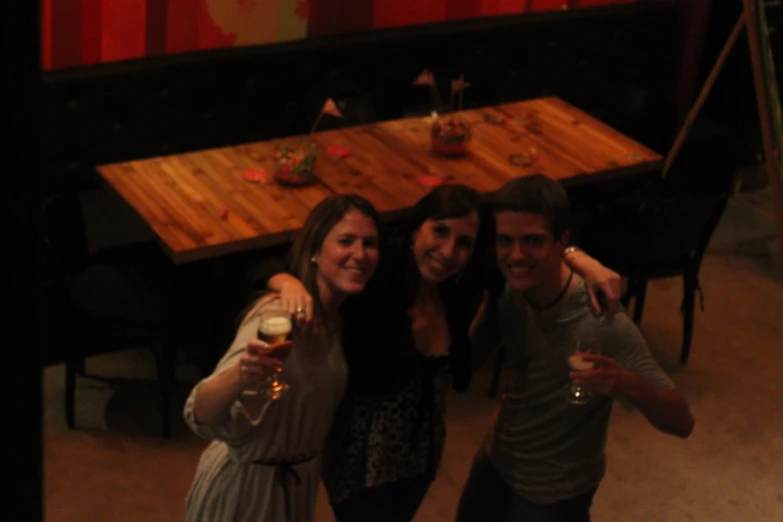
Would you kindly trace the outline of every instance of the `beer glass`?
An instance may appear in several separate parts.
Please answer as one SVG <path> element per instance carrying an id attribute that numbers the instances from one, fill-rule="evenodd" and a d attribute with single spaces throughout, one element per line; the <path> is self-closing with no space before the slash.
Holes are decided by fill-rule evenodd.
<path id="1" fill-rule="evenodd" d="M 280 300 L 275 300 L 264 309 L 260 316 L 258 331 L 258 338 L 269 345 L 268 350 L 263 353 L 264 356 L 277 359 L 284 363 L 289 356 L 293 348 L 291 340 L 292 326 L 292 318 L 283 311 Z M 273 400 L 283 397 L 290 390 L 290 385 L 279 376 L 279 372 L 275 372 L 266 381 L 260 391 Z"/>
<path id="2" fill-rule="evenodd" d="M 600 344 L 597 337 L 578 338 L 565 353 L 566 361 L 570 370 L 577 371 L 585 371 L 593 368 L 594 363 L 582 360 L 581 354 L 589 353 L 596 354 L 600 353 Z M 570 382 L 566 391 L 567 400 L 572 404 L 577 405 L 582 405 L 589 401 L 591 394 L 585 390 L 581 385 Z"/>

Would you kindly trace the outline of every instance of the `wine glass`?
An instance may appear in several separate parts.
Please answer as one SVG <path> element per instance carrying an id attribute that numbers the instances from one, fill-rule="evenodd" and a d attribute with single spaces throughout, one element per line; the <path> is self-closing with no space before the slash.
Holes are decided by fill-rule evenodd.
<path id="1" fill-rule="evenodd" d="M 575 343 L 565 352 L 566 361 L 570 370 L 577 371 L 585 371 L 593 368 L 594 363 L 583 360 L 581 354 L 600 354 L 600 344 L 597 337 L 578 338 Z M 581 385 L 571 382 L 567 385 L 566 395 L 568 400 L 571 404 L 578 405 L 582 405 L 588 402 L 592 394 L 584 389 Z"/>
<path id="2" fill-rule="evenodd" d="M 278 299 L 266 307 L 260 315 L 258 331 L 258 338 L 270 346 L 262 355 L 277 359 L 284 363 L 291 353 L 293 346 L 291 341 L 292 321 L 290 315 L 283 311 L 282 306 Z M 290 390 L 290 385 L 278 376 L 280 372 L 276 372 L 267 378 L 260 391 L 272 400 L 276 400 L 284 396 Z"/>

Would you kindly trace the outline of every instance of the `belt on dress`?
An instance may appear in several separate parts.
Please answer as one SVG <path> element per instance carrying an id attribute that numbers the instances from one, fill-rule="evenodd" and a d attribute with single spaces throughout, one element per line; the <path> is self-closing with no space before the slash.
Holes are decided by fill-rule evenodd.
<path id="1" fill-rule="evenodd" d="M 294 466 L 308 462 L 313 460 L 321 454 L 319 453 L 313 455 L 300 458 L 288 459 L 257 459 L 250 462 L 256 465 L 267 466 L 276 468 L 276 477 L 278 484 L 282 487 L 284 496 L 284 505 L 286 521 L 291 521 L 291 514 L 290 491 L 287 478 L 289 475 L 299 484 L 301 484 L 301 479 Z"/>

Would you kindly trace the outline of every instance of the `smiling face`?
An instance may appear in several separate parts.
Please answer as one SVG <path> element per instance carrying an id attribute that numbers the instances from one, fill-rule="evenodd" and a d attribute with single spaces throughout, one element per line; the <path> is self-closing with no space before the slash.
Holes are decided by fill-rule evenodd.
<path id="1" fill-rule="evenodd" d="M 561 265 L 561 258 L 563 250 L 568 242 L 568 232 L 564 232 L 560 238 L 555 238 L 545 217 L 539 214 L 523 212 L 501 211 L 496 213 L 496 250 L 499 267 L 513 292 L 524 292 L 539 287 L 558 275 Z"/>
<path id="2" fill-rule="evenodd" d="M 463 217 L 432 220 L 425 220 L 413 236 L 413 251 L 415 260 L 423 280 L 435 284 L 441 283 L 456 274 L 465 267 L 472 255 L 479 228 L 479 218 L 477 212 L 472 212 Z"/>
<path id="3" fill-rule="evenodd" d="M 378 231 L 374 220 L 353 207 L 346 212 L 343 218 L 326 234 L 320 250 L 313 258 L 318 267 L 317 278 L 319 288 L 329 293 L 331 298 L 338 298 L 361 292 L 373 274 L 379 260 Z"/>

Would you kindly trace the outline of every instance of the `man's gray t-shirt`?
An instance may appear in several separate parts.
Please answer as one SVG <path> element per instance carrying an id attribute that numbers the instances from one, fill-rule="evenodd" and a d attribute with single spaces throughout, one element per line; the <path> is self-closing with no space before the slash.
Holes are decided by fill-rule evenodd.
<path id="1" fill-rule="evenodd" d="M 674 385 L 652 356 L 640 332 L 625 313 L 617 313 L 611 321 L 602 322 L 592 310 L 584 282 L 580 281 L 563 302 L 546 314 L 546 318 L 538 317 L 525 306 L 520 306 L 507 287 L 499 302 L 499 317 L 501 336 L 507 352 L 506 363 L 513 371 L 513 378 L 503 393 L 487 442 L 488 454 L 495 468 L 516 493 L 530 502 L 548 504 L 572 498 L 597 487 L 605 473 L 605 442 L 612 401 L 610 397 L 595 395 L 585 405 L 572 405 L 567 401 L 565 393 L 570 381 L 565 349 L 574 345 L 579 338 L 595 337 L 599 338 L 601 354 L 611 358 L 655 387 L 666 390 L 673 389 Z"/>

